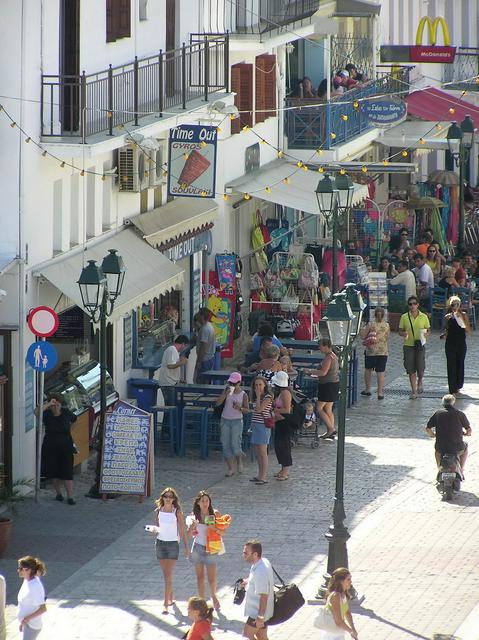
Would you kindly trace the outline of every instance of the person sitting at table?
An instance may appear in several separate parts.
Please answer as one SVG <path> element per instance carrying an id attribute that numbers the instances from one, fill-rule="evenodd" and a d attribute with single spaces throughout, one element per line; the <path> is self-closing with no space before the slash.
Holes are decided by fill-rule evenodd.
<path id="1" fill-rule="evenodd" d="M 279 360 L 282 370 L 288 373 L 288 377 L 290 381 L 290 383 L 296 379 L 298 375 L 298 371 L 294 368 L 290 356 L 280 356 Z"/>
<path id="2" fill-rule="evenodd" d="M 438 281 L 437 286 L 443 289 L 447 289 L 447 297 L 450 297 L 452 294 L 452 289 L 457 288 L 460 286 L 455 277 L 455 270 L 453 266 L 448 265 L 443 268 L 443 277 Z"/>
<path id="3" fill-rule="evenodd" d="M 280 349 L 275 345 L 272 344 L 265 348 L 265 357 L 258 363 L 253 364 L 249 369 L 249 371 L 255 371 L 260 375 L 266 378 L 268 382 L 269 382 L 275 373 L 282 370 L 282 366 L 279 361 L 280 355 Z"/>
<path id="4" fill-rule="evenodd" d="M 397 272 L 394 266 L 390 261 L 388 257 L 384 256 L 381 259 L 380 263 L 379 272 L 386 272 L 386 275 L 387 279 L 391 279 L 397 275 Z"/>

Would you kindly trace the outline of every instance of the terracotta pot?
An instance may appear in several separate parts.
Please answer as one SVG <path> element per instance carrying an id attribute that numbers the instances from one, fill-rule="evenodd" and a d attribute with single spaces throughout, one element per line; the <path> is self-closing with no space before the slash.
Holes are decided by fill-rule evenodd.
<path id="1" fill-rule="evenodd" d="M 12 522 L 11 518 L 0 517 L 0 557 L 3 557 L 6 551 L 10 541 Z"/>

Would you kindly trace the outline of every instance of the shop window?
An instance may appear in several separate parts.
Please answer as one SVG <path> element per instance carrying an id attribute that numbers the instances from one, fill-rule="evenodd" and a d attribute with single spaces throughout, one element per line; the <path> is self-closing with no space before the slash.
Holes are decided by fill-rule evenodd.
<path id="1" fill-rule="evenodd" d="M 265 54 L 256 57 L 255 66 L 255 123 L 264 122 L 267 118 L 276 116 L 276 55 Z"/>
<path id="2" fill-rule="evenodd" d="M 113 42 L 118 39 L 131 36 L 131 0 L 106 0 L 106 42 Z"/>
<path id="3" fill-rule="evenodd" d="M 239 63 L 231 66 L 231 90 L 236 94 L 234 101 L 235 105 L 240 112 L 240 117 L 231 122 L 231 133 L 239 133 L 244 126 L 253 126 L 253 64 Z"/>
<path id="4" fill-rule="evenodd" d="M 182 325 L 181 310 L 181 291 L 171 291 L 147 304 L 138 307 L 135 319 L 136 345 L 135 368 L 159 368 L 165 348 L 171 345 L 175 336 L 179 331 Z"/>

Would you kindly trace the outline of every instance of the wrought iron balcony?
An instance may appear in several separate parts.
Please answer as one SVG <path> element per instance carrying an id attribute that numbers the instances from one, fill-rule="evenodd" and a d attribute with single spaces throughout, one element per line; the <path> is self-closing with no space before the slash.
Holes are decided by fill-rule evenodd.
<path id="1" fill-rule="evenodd" d="M 62 75 L 42 75 L 41 120 L 42 137 L 75 137 L 77 142 L 88 142 L 91 137 L 102 133 L 113 135 L 115 127 L 122 125 L 140 126 L 142 118 L 150 116 L 162 117 L 165 111 L 187 109 L 189 103 L 197 99 L 208 100 L 211 94 L 221 90 L 229 91 L 229 48 L 228 35 L 207 36 L 202 35 L 193 37 L 189 45 L 142 59 L 135 58 L 133 62 L 88 75 L 83 72 L 80 76 Z"/>
<path id="2" fill-rule="evenodd" d="M 409 93 L 409 78 L 412 67 L 401 67 L 393 72 L 379 72 L 376 79 L 364 85 L 360 88 L 349 90 L 343 95 L 332 98 L 330 102 L 312 99 L 287 98 L 285 107 L 296 107 L 295 109 L 286 111 L 286 131 L 288 139 L 288 148 L 293 149 L 314 149 L 321 148 L 327 150 L 343 144 L 373 127 L 359 108 L 354 105 L 355 100 L 393 94 L 399 98 Z"/>
<path id="3" fill-rule="evenodd" d="M 479 75 L 479 48 L 467 47 L 458 47 L 456 53 L 455 61 L 451 64 L 444 65 L 444 82 L 451 83 L 447 88 L 451 89 L 473 91 L 479 91 L 479 84 L 475 81 Z"/>
<path id="4" fill-rule="evenodd" d="M 309 24 L 312 16 L 319 8 L 320 0 L 241 0 L 237 2 L 233 0 L 201 0 L 200 9 L 200 14 L 203 18 L 203 31 L 207 33 L 223 33 L 228 32 L 233 35 L 264 34 L 272 35 L 283 30 L 292 23 Z"/>

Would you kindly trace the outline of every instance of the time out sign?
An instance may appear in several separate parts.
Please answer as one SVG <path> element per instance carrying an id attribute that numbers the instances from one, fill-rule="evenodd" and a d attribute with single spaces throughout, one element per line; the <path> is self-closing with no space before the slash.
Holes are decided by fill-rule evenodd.
<path id="1" fill-rule="evenodd" d="M 218 134 L 216 126 L 191 125 L 183 125 L 173 128 L 170 133 L 169 149 L 168 193 L 172 196 L 202 197 L 211 198 L 215 197 L 216 158 L 217 140 Z"/>

